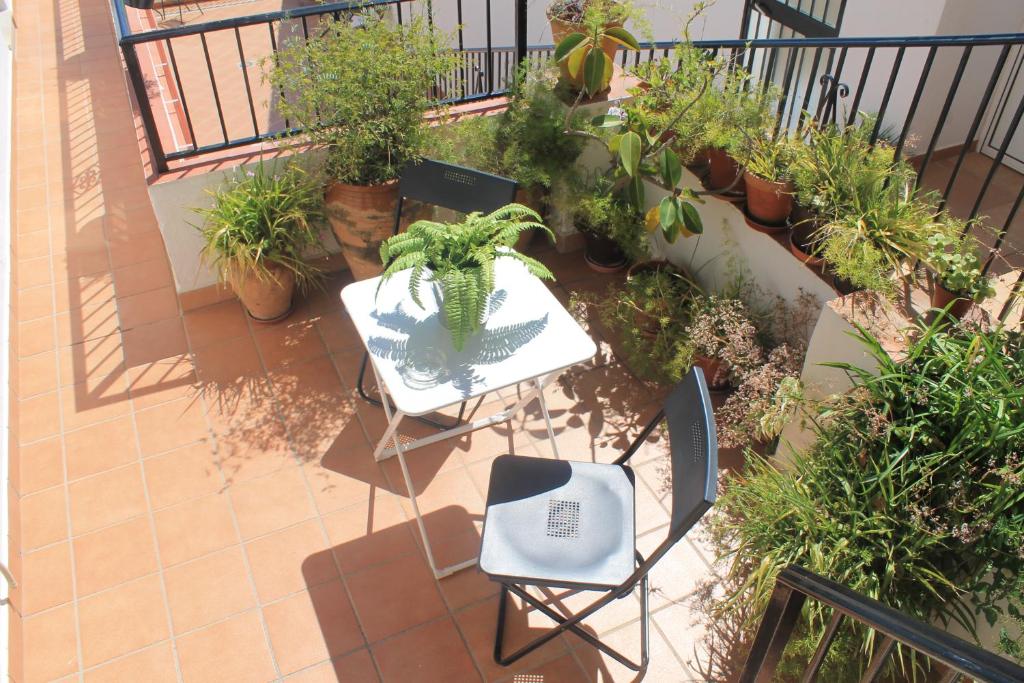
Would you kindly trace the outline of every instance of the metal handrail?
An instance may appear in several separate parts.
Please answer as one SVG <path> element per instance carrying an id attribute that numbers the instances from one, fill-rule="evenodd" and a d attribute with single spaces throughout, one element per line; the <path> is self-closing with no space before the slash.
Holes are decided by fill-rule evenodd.
<path id="1" fill-rule="evenodd" d="M 779 572 L 769 608 L 758 630 L 747 661 L 740 678 L 741 683 L 770 680 L 782 652 L 796 624 L 804 600 L 809 597 L 834 609 L 833 623 L 838 623 L 837 615 L 853 619 L 884 635 L 888 644 L 900 643 L 958 672 L 982 681 L 1005 683 L 1024 680 L 1024 668 L 1004 658 L 983 649 L 936 627 L 913 618 L 882 603 L 798 566 L 792 565 Z M 812 661 L 804 680 L 812 680 L 837 629 L 830 625 Z M 873 662 L 873 670 L 880 671 L 882 662 Z"/>

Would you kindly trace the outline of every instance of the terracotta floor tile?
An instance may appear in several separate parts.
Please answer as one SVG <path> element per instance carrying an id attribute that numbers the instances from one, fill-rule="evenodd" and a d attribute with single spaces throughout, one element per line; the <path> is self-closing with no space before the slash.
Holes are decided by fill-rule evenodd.
<path id="1" fill-rule="evenodd" d="M 268 681 L 277 677 L 257 610 L 253 610 L 183 636 L 177 640 L 178 653 L 183 681 Z"/>
<path id="2" fill-rule="evenodd" d="M 48 681 L 57 679 L 76 671 L 78 667 L 76 628 L 74 611 L 71 604 L 24 619 L 22 627 L 23 656 L 23 672 L 25 681 Z"/>
<path id="3" fill-rule="evenodd" d="M 286 430 L 280 419 L 278 407 L 271 395 L 268 382 L 256 379 L 238 392 L 206 393 L 207 415 L 216 435 L 219 462 L 226 481 L 232 484 L 267 475 L 286 467 L 294 466 L 296 462 Z"/>
<path id="4" fill-rule="evenodd" d="M 478 666 L 483 673 L 486 680 L 494 680 L 526 671 L 567 652 L 565 641 L 560 637 L 505 668 L 493 661 L 493 652 L 497 621 L 498 600 L 496 594 L 492 599 L 481 602 L 457 613 L 455 620 Z M 510 601 L 506 617 L 506 624 L 504 653 L 510 653 L 547 631 L 554 623 L 544 615 L 532 610 L 523 610 Z M 471 569 L 463 573 L 475 571 Z"/>
<path id="5" fill-rule="evenodd" d="M 316 326 L 327 348 L 331 352 L 349 351 L 353 350 L 363 352 L 362 343 L 349 316 L 341 311 L 324 314 L 316 322 Z"/>
<path id="6" fill-rule="evenodd" d="M 256 330 L 254 336 L 265 365 L 268 369 L 298 363 L 303 363 L 319 356 L 325 356 L 327 351 L 314 324 L 309 321 L 298 321 L 263 327 Z"/>
<path id="7" fill-rule="evenodd" d="M 118 296 L 127 297 L 173 285 L 172 275 L 165 257 L 160 258 L 129 265 L 113 269 L 113 280 Z"/>
<path id="8" fill-rule="evenodd" d="M 209 438 L 209 432 L 202 406 L 198 400 L 185 398 L 166 403 L 136 412 L 135 417 L 143 456 L 153 455 Z"/>
<path id="9" fill-rule="evenodd" d="M 27 551 L 47 545 L 68 538 L 68 530 L 65 492 L 63 488 L 58 486 L 29 495 L 23 496 L 20 500 L 21 536 L 22 548 Z"/>
<path id="10" fill-rule="evenodd" d="M 61 387 L 77 384 L 93 387 L 107 382 L 103 381 L 110 377 L 123 375 L 125 368 L 124 354 L 121 337 L 117 334 L 96 340 L 92 340 L 71 346 L 59 348 L 58 353 Z"/>
<path id="11" fill-rule="evenodd" d="M 443 578 L 438 581 L 442 593 L 450 609 L 454 612 L 474 603 L 497 598 L 499 585 L 487 578 L 485 574 L 474 569 L 468 569 Z"/>
<path id="12" fill-rule="evenodd" d="M 76 536 L 107 526 L 121 522 L 146 512 L 147 506 L 146 497 L 140 464 L 136 463 L 107 471 L 69 483 L 69 492 L 72 532 Z"/>
<path id="13" fill-rule="evenodd" d="M 323 516 L 323 521 L 332 545 L 332 549 L 343 572 L 347 574 L 352 574 L 377 565 L 394 561 L 417 554 L 417 543 L 413 534 L 417 533 L 414 521 L 409 521 L 396 497 L 386 493 Z"/>
<path id="14" fill-rule="evenodd" d="M 365 644 L 348 597 L 340 580 L 336 580 L 298 593 L 264 607 L 263 611 L 273 649 L 282 674 L 286 675 L 320 662 L 329 656 L 335 656 L 349 652 Z"/>
<path id="15" fill-rule="evenodd" d="M 130 412 L 131 407 L 127 399 L 127 386 L 123 376 L 111 376 L 94 389 L 85 383 L 63 386 L 60 391 L 63 424 L 64 430 L 75 430 L 126 415 Z"/>
<path id="16" fill-rule="evenodd" d="M 525 683 L 536 682 L 541 683 L 550 681 L 560 683 L 590 683 L 591 679 L 587 676 L 571 654 L 567 654 L 525 672 L 521 676 L 508 679 L 512 683 Z"/>
<path id="17" fill-rule="evenodd" d="M 65 437 L 68 476 L 71 481 L 138 460 L 139 454 L 134 425 L 130 416 L 124 416 L 110 421 L 97 424 L 67 433 Z"/>
<path id="18" fill-rule="evenodd" d="M 201 442 L 146 459 L 143 464 L 152 509 L 159 509 L 192 499 L 219 492 L 223 489 L 223 481 L 217 466 L 217 459 L 209 442 Z"/>
<path id="19" fill-rule="evenodd" d="M 116 334 L 120 330 L 116 305 L 112 302 L 108 302 L 93 308 L 81 308 L 56 314 L 58 346 L 67 346 Z"/>
<path id="20" fill-rule="evenodd" d="M 172 683 L 178 680 L 173 652 L 169 642 L 164 642 L 84 672 L 84 680 L 90 683 L 121 683 L 127 681 L 136 681 L 150 683 Z"/>
<path id="21" fill-rule="evenodd" d="M 373 643 L 446 614 L 446 609 L 426 561 L 417 554 L 378 565 L 348 577 L 347 582 L 353 602 L 369 642 Z"/>
<path id="22" fill-rule="evenodd" d="M 373 661 L 368 649 L 363 648 L 354 652 L 331 661 L 327 661 L 294 674 L 287 678 L 288 683 L 335 683 L 342 680 L 348 683 L 376 683 L 380 680 Z"/>
<path id="23" fill-rule="evenodd" d="M 79 603 L 79 617 L 84 668 L 90 667 L 167 638 L 168 634 L 166 608 L 158 576 L 151 575 L 83 599 Z"/>
<path id="24" fill-rule="evenodd" d="M 263 477 L 235 484 L 231 487 L 230 492 L 240 531 L 243 539 L 251 539 L 305 520 L 315 515 L 315 510 L 306 487 L 300 467 L 290 467 Z"/>
<path id="25" fill-rule="evenodd" d="M 176 317 L 126 330 L 123 334 L 126 362 L 132 367 L 183 354 L 187 351 L 187 343 L 181 319 Z"/>
<path id="26" fill-rule="evenodd" d="M 318 520 L 308 520 L 302 523 L 268 535 L 245 544 L 253 577 L 261 602 L 267 603 L 292 593 L 324 583 L 338 577 L 338 570 Z"/>
<path id="27" fill-rule="evenodd" d="M 189 311 L 184 314 L 185 325 L 192 349 L 199 349 L 214 343 L 249 335 L 249 326 L 242 308 L 237 300 L 231 300 Z"/>
<path id="28" fill-rule="evenodd" d="M 72 572 L 69 542 L 62 542 L 25 554 L 21 559 L 20 582 L 12 598 L 21 615 L 26 616 L 70 602 L 72 598 Z"/>
<path id="29" fill-rule="evenodd" d="M 21 400 L 18 404 L 18 435 L 21 443 L 30 443 L 57 434 L 60 430 L 60 409 L 57 391 Z"/>
<path id="30" fill-rule="evenodd" d="M 196 384 L 196 377 L 193 364 L 189 355 L 183 354 L 128 368 L 129 389 L 135 409 L 140 410 L 180 398 L 195 398 L 199 393 Z"/>
<path id="31" fill-rule="evenodd" d="M 53 319 L 48 317 L 17 324 L 17 340 L 19 357 L 32 356 L 55 348 L 55 331 Z"/>
<path id="32" fill-rule="evenodd" d="M 55 351 L 48 351 L 17 360 L 18 386 L 18 397 L 25 398 L 55 390 L 58 384 L 57 377 L 57 356 Z"/>
<path id="33" fill-rule="evenodd" d="M 130 329 L 169 318 L 177 318 L 179 314 L 177 297 L 173 285 L 162 288 L 118 298 L 117 305 L 121 327 L 125 329 Z"/>
<path id="34" fill-rule="evenodd" d="M 380 669 L 384 683 L 416 680 L 423 683 L 457 681 L 480 681 L 480 677 L 452 620 L 445 619 L 425 625 L 382 642 L 371 645 L 371 651 Z M 413 652 L 418 653 L 414 658 L 408 655 Z"/>
<path id="35" fill-rule="evenodd" d="M 52 285 L 44 285 L 42 286 L 19 290 L 17 294 L 17 313 L 18 319 L 24 321 L 51 316 L 54 312 L 54 290 Z"/>
<path id="36" fill-rule="evenodd" d="M 98 248 L 90 250 L 78 251 L 70 253 L 65 252 L 57 253 L 52 255 L 54 277 L 55 281 L 59 283 L 73 278 L 107 272 L 110 268 L 110 262 L 105 248 Z"/>
<path id="37" fill-rule="evenodd" d="M 250 335 L 214 343 L 194 351 L 198 376 L 201 384 L 208 385 L 214 390 L 237 387 L 239 383 L 243 383 L 264 377 L 263 369 L 254 342 Z"/>
<path id="38" fill-rule="evenodd" d="M 91 594 L 156 571 L 158 566 L 151 528 L 146 517 L 139 517 L 133 520 L 73 539 L 75 562 L 76 583 L 79 597 Z"/>
<path id="39" fill-rule="evenodd" d="M 17 282 L 19 288 L 24 288 L 37 286 L 49 283 L 54 281 L 51 272 L 51 266 L 49 257 L 42 257 L 34 259 L 21 261 L 16 264 L 17 272 Z"/>
<path id="40" fill-rule="evenodd" d="M 160 231 L 155 229 L 148 232 L 133 235 L 128 239 L 112 239 L 108 241 L 110 253 L 110 261 L 114 268 L 121 268 L 132 264 L 164 258 L 166 253 Z"/>
<path id="41" fill-rule="evenodd" d="M 38 231 L 18 236 L 17 247 L 19 260 L 25 260 L 49 256 L 51 252 L 50 247 L 50 237 L 48 231 Z"/>
<path id="42" fill-rule="evenodd" d="M 256 602 L 241 547 L 235 546 L 165 570 L 164 578 L 174 631 L 178 634 L 202 627 L 255 606 Z"/>
<path id="43" fill-rule="evenodd" d="M 114 302 L 114 286 L 112 276 L 108 273 L 101 273 L 92 275 L 72 278 L 55 286 L 56 306 L 56 313 L 78 310 L 94 310 Z"/>
<path id="44" fill-rule="evenodd" d="M 25 495 L 33 493 L 64 482 L 64 469 L 62 448 L 60 438 L 53 438 L 28 445 L 19 447 L 15 456 L 18 460 L 19 480 L 15 485 L 20 494 Z"/>
<path id="45" fill-rule="evenodd" d="M 390 491 L 390 486 L 381 467 L 373 458 L 371 449 L 364 440 L 359 439 L 362 433 L 359 423 L 347 425 L 343 432 L 321 459 L 305 462 L 303 466 L 319 513 L 324 514 L 365 501 L 383 491 Z"/>
<path id="46" fill-rule="evenodd" d="M 181 503 L 154 513 L 161 560 L 165 566 L 172 566 L 236 544 L 239 540 L 231 515 L 230 505 L 225 495 L 218 494 Z"/>

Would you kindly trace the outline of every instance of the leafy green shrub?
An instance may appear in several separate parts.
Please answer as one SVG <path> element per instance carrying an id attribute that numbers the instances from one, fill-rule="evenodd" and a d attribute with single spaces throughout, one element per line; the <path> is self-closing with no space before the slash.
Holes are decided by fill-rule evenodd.
<path id="1" fill-rule="evenodd" d="M 1006 600 L 1008 614 L 1019 619 L 1024 598 L 1024 392 L 1024 345 L 1021 334 L 1002 330 L 988 332 L 937 324 L 919 328 L 917 338 L 898 359 L 891 357 L 876 338 L 862 328 L 858 335 L 878 370 L 835 363 L 855 380 L 855 390 L 825 403 L 813 418 L 818 442 L 805 453 L 795 455 L 791 467 L 782 472 L 766 460 L 748 456 L 748 471 L 727 482 L 712 524 L 720 561 L 728 564 L 728 593 L 715 603 L 719 616 L 726 618 L 747 601 L 756 606 L 747 619 L 748 634 L 760 619 L 780 569 L 795 563 L 922 620 L 955 621 L 974 634 L 979 613 L 994 624 Z M 820 604 L 811 604 L 804 612 L 805 645 L 819 638 L 829 614 Z M 863 665 L 870 655 L 874 637 L 863 631 L 851 642 L 857 650 L 846 654 Z M 826 680 L 841 680 L 841 672 L 834 672 Z M 1007 643 L 1020 636 L 1004 634 Z"/>
<path id="2" fill-rule="evenodd" d="M 942 286 L 951 292 L 962 295 L 974 301 L 981 301 L 995 294 L 991 279 L 983 274 L 978 241 L 969 231 L 980 225 L 980 221 L 968 224 L 945 213 L 941 220 L 949 225 L 950 230 L 935 234 L 929 237 L 928 243 L 930 248 L 927 260 L 928 265 L 932 268 Z"/>
<path id="3" fill-rule="evenodd" d="M 632 205 L 615 195 L 611 194 L 610 185 L 599 177 L 590 184 L 582 181 L 568 191 L 572 194 L 571 212 L 578 228 L 582 231 L 614 240 L 631 261 L 639 261 L 648 257 L 649 250 L 643 217 Z"/>
<path id="4" fill-rule="evenodd" d="M 213 198 L 212 207 L 195 210 L 204 220 L 200 228 L 205 244 L 202 253 L 204 260 L 216 269 L 223 281 L 229 281 L 233 275 L 243 276 L 252 275 L 262 279 L 272 277 L 268 265 L 283 267 L 295 275 L 297 285 L 302 289 L 316 280 L 321 272 L 306 261 L 303 255 L 310 250 L 321 249 L 320 232 L 324 221 L 322 182 L 297 163 L 288 162 L 279 167 L 268 167 L 261 161 L 250 171 L 239 171 L 218 188 L 210 192 Z"/>
<path id="5" fill-rule="evenodd" d="M 406 232 L 391 237 L 381 245 L 381 260 L 387 267 L 382 277 L 381 284 L 401 270 L 412 269 L 409 285 L 409 293 L 414 302 L 422 307 L 419 288 L 424 278 L 440 285 L 442 307 L 456 350 L 462 350 L 466 339 L 480 328 L 494 285 L 494 261 L 502 257 L 513 258 L 523 263 L 534 276 L 553 280 L 551 272 L 541 263 L 512 249 L 522 231 L 536 229 L 552 234 L 540 221 L 540 216 L 524 205 L 510 204 L 486 215 L 477 212 L 469 213 L 461 223 L 446 224 L 425 220 L 414 222 Z"/>
<path id="6" fill-rule="evenodd" d="M 423 142 L 424 114 L 434 103 L 438 79 L 457 67 L 457 58 L 449 48 L 448 37 L 419 16 L 399 26 L 370 9 L 361 15 L 361 25 L 356 25 L 349 17 L 324 23 L 312 38 L 291 40 L 275 55 L 276 63 L 268 62 L 267 78 L 274 91 L 284 94 L 276 103 L 281 115 L 304 130 L 304 139 L 327 151 L 326 168 L 329 177 L 339 182 L 366 186 L 395 179 L 406 163 L 420 158 Z"/>

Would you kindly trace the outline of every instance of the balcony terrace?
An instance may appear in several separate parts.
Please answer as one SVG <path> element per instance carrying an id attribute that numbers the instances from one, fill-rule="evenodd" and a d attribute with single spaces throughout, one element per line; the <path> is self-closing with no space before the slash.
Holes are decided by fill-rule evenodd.
<path id="1" fill-rule="evenodd" d="M 202 34 L 147 40 L 146 34 L 283 8 L 280 2 L 214 2 L 167 7 L 165 16 L 127 10 L 132 26 L 141 90 L 127 88 L 118 17 L 107 3 L 81 0 L 23 0 L 15 5 L 16 21 L 11 380 L 11 569 L 19 584 L 11 592 L 10 675 L 15 681 L 506 681 L 515 683 L 637 680 L 636 674 L 570 633 L 507 668 L 492 661 L 497 586 L 474 568 L 437 580 L 430 572 L 397 461 L 373 459 L 373 449 L 388 424 L 379 410 L 359 400 L 355 390 L 363 346 L 337 295 L 353 278 L 346 270 L 330 273 L 323 290 L 306 296 L 284 324 L 254 324 L 237 300 L 182 280 L 150 194 L 161 183 L 247 163 L 262 152 L 259 138 L 278 134 L 288 125 L 266 101 L 274 98 L 254 67 L 285 34 L 301 35 L 304 21 L 286 20 Z M 494 458 L 508 451 L 551 458 L 543 416 L 534 405 L 520 418 L 427 447 L 408 458 L 421 509 L 441 563 L 474 557 L 479 548 L 488 478 Z M 572 368 L 545 392 L 563 458 L 611 462 L 658 410 L 665 392 L 639 380 L 612 352 L 610 332 L 596 324 L 588 329 L 601 349 L 594 361 Z M 932 155 L 928 137 L 912 151 L 924 185 L 947 193 L 949 210 L 961 216 L 987 216 L 1007 257 L 991 264 L 1001 292 L 985 313 L 1020 326 L 1013 297 L 1024 247 L 1024 175 L 959 141 Z M 699 590 L 720 583 L 709 538 L 697 527 L 651 571 L 651 664 L 645 680 L 671 682 L 711 679 Z M 671 517 L 667 437 L 657 431 L 636 456 L 638 549 L 645 554 L 663 539 Z M 536 242 L 530 251 L 556 274 L 551 289 L 562 303 L 622 279 L 592 272 L 578 255 Z M 626 652 L 640 651 L 639 598 L 632 595 L 586 621 L 587 629 Z M 490 45 L 468 55 L 480 76 L 473 96 L 498 96 L 512 73 L 514 47 L 505 62 Z M 523 643 L 550 625 L 548 618 L 521 603 L 509 616 L 509 644 Z M 539 594 L 548 605 L 565 613 L 588 602 L 577 591 L 554 589 Z M 515 388 L 470 407 L 483 412 L 515 402 Z M 975 52 L 1020 51 L 1024 35 Z M 742 458 L 721 458 L 723 471 L 742 468 Z M 835 296 L 818 276 L 802 275 L 821 290 Z M 432 433 L 417 424 L 403 438 Z M 917 108 L 907 99 L 901 116 Z"/>

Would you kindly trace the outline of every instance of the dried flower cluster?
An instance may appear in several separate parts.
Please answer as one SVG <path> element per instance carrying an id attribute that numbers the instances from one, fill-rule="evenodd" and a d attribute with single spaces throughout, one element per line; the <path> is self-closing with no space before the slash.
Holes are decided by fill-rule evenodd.
<path id="1" fill-rule="evenodd" d="M 720 448 L 741 448 L 749 445 L 754 441 L 769 441 L 778 435 L 792 411 L 794 402 L 799 399 L 799 379 L 802 363 L 802 354 L 797 354 L 787 345 L 783 344 L 769 352 L 767 360 L 744 373 L 738 387 L 715 413 L 718 439 Z"/>

